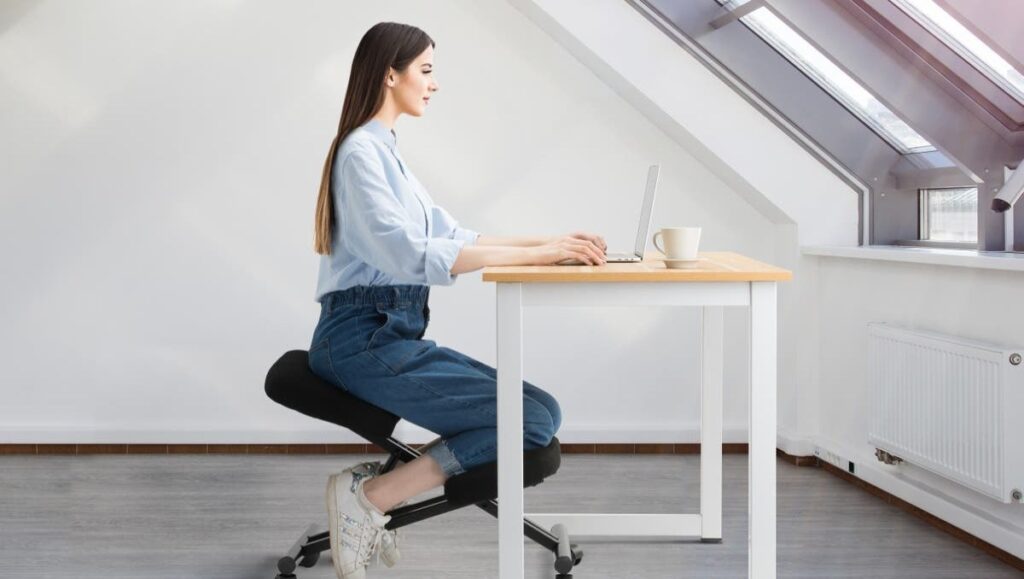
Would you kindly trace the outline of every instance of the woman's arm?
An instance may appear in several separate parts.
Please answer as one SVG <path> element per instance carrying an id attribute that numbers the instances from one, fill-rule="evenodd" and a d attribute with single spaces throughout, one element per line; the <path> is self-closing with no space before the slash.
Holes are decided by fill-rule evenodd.
<path id="1" fill-rule="evenodd" d="M 554 238 L 541 236 L 535 237 L 502 237 L 486 236 L 482 234 L 478 237 L 475 245 L 480 246 L 501 246 L 524 247 L 542 245 L 551 241 Z M 495 265 L 512 265 L 510 264 L 492 264 Z"/>
<path id="2" fill-rule="evenodd" d="M 492 245 L 481 245 L 479 241 L 485 238 L 481 235 L 478 239 L 478 243 L 474 245 L 466 245 L 461 248 L 451 269 L 451 273 L 455 275 L 472 271 L 488 266 L 534 265 L 536 258 L 531 247 L 502 246 Z"/>
<path id="3" fill-rule="evenodd" d="M 480 235 L 476 244 L 463 244 L 451 268 L 451 274 L 456 275 L 490 266 L 540 265 L 551 264 L 570 258 L 579 260 L 588 265 L 603 265 L 606 261 L 605 256 L 604 241 L 598 236 L 579 232 L 586 240 L 578 237 L 554 238 L 549 242 L 547 238 L 486 238 Z M 499 239 L 508 243 L 518 243 L 521 245 L 488 245 Z"/>

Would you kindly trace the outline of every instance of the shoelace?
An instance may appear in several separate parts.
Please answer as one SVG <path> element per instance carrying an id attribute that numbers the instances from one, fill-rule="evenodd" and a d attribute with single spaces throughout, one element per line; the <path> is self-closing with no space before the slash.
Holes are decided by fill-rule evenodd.
<path id="1" fill-rule="evenodd" d="M 379 567 L 380 565 L 381 543 L 384 533 L 387 532 L 382 526 L 374 529 L 374 538 L 370 545 L 370 549 L 364 553 L 360 552 L 359 566 L 364 567 L 368 564 L 371 556 L 375 553 L 376 555 L 376 563 Z"/>
<path id="2" fill-rule="evenodd" d="M 373 540 L 371 549 L 365 556 L 365 561 L 361 562 L 362 566 L 367 563 L 371 553 L 376 552 L 376 561 L 379 566 L 380 563 L 380 557 L 382 549 L 382 544 L 385 534 L 389 534 L 396 549 L 399 549 L 399 541 L 402 536 L 400 529 L 387 530 L 381 527 Z M 358 464 L 368 472 L 370 477 L 372 478 L 380 475 L 380 470 L 384 467 L 380 461 L 368 461 Z M 402 501 L 395 507 L 400 507 L 406 504 L 408 501 Z"/>
<path id="3" fill-rule="evenodd" d="M 371 517 L 369 523 L 365 519 L 361 523 L 343 513 L 343 526 L 341 531 L 342 535 L 341 541 L 350 548 L 354 548 L 356 552 L 356 562 L 357 568 L 366 566 L 375 552 L 377 556 L 377 564 L 380 564 L 381 541 L 384 533 L 389 532 L 382 526 L 376 526 Z M 354 526 L 360 531 L 358 535 L 348 531 Z M 368 542 L 366 536 L 368 531 L 371 535 Z M 350 537 L 356 541 L 349 540 Z"/>

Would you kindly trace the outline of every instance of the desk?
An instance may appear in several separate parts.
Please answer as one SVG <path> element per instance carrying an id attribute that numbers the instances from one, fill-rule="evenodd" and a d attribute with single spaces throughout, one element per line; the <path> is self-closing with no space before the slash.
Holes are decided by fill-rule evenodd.
<path id="1" fill-rule="evenodd" d="M 611 263 L 600 266 L 504 266 L 483 268 L 482 280 L 497 283 L 497 392 L 499 579 L 522 579 L 524 575 L 524 516 L 547 528 L 562 522 L 571 537 L 618 537 L 683 538 L 719 542 L 722 537 L 722 456 L 723 306 L 749 306 L 750 318 L 749 508 L 748 577 L 760 579 L 776 578 L 776 339 L 777 317 L 776 282 L 792 279 L 791 272 L 730 252 L 701 252 L 698 269 L 666 269 L 661 252 L 648 252 L 641 263 Z M 701 493 L 699 514 L 546 514 L 524 513 L 522 412 L 523 346 L 522 308 L 541 305 L 570 307 L 658 305 L 702 307 L 701 372 Z"/>

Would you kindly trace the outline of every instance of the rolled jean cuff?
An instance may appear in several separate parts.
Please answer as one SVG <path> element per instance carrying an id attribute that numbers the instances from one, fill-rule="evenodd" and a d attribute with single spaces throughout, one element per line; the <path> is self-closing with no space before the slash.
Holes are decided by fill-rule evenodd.
<path id="1" fill-rule="evenodd" d="M 447 445 L 443 440 L 439 439 L 426 448 L 425 454 L 432 457 L 441 467 L 447 477 L 454 476 L 466 472 Z"/>

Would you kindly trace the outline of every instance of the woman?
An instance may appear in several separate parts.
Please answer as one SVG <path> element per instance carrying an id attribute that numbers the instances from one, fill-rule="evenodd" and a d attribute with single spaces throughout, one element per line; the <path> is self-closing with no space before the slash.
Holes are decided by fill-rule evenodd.
<path id="1" fill-rule="evenodd" d="M 315 249 L 321 258 L 316 298 L 323 308 L 310 345 L 309 362 L 312 372 L 363 400 L 442 436 L 423 449 L 423 456 L 376 477 L 379 463 L 361 463 L 329 477 L 327 497 L 332 558 L 339 579 L 362 578 L 372 552 L 382 553 L 389 567 L 398 560 L 397 536 L 382 527 L 390 518 L 386 513 L 409 498 L 442 485 L 448 477 L 496 460 L 496 369 L 423 337 L 429 318 L 429 285 L 452 285 L 459 274 L 491 265 L 546 265 L 574 257 L 590 265 L 603 265 L 606 246 L 602 237 L 581 232 L 553 238 L 493 238 L 459 226 L 450 214 L 436 204 L 399 154 L 394 124 L 400 115 L 423 116 L 428 100 L 439 88 L 433 77 L 433 40 L 417 27 L 384 21 L 372 27 L 361 39 L 354 57 L 338 131 L 325 162 L 317 205 Z M 553 396 L 524 381 L 524 450 L 547 446 L 561 424 L 561 411 Z"/>

